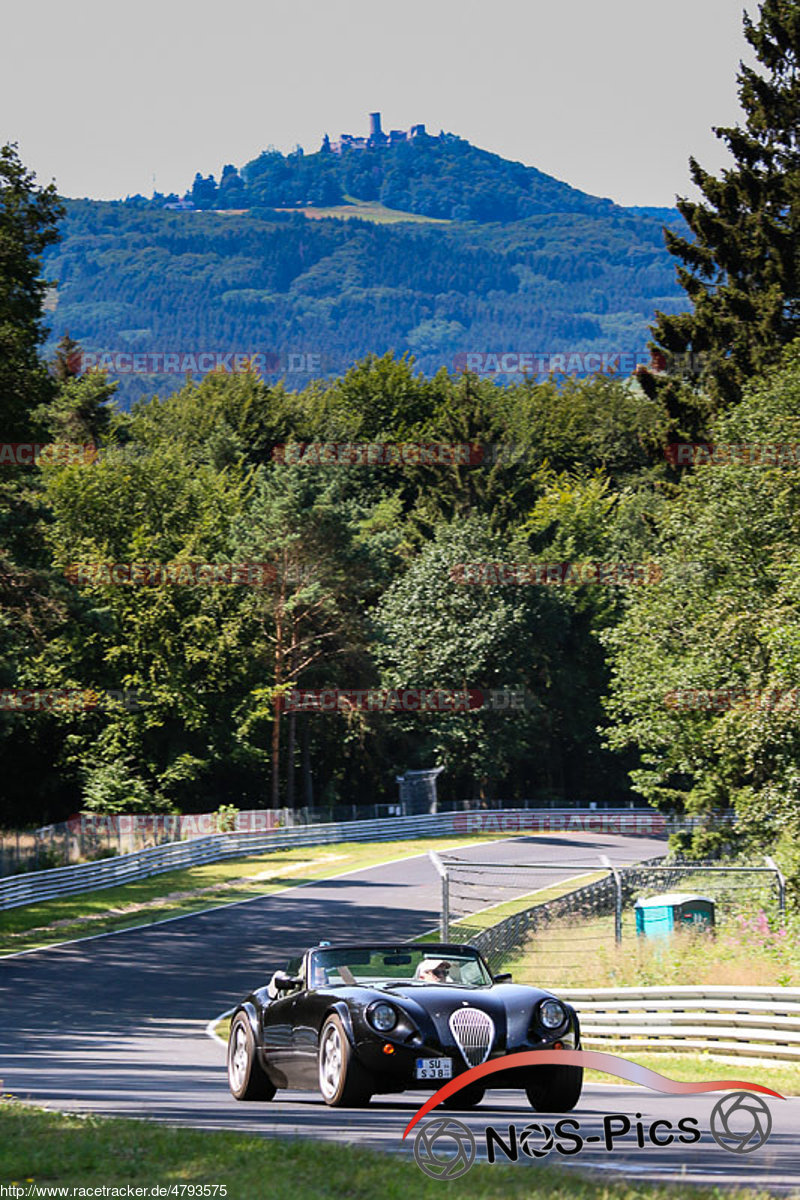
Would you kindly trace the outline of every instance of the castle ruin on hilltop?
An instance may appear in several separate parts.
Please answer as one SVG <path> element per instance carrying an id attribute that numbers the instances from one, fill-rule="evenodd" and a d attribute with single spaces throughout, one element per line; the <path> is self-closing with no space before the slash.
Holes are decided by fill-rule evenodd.
<path id="1" fill-rule="evenodd" d="M 331 142 L 326 133 L 321 149 L 324 152 L 332 152 L 340 155 L 347 150 L 364 150 L 379 147 L 392 146 L 402 142 L 410 142 L 426 133 L 424 124 L 413 125 L 407 130 L 392 130 L 387 134 L 381 128 L 381 112 L 369 113 L 370 125 L 369 137 L 360 137 L 342 132 L 338 140 Z"/>

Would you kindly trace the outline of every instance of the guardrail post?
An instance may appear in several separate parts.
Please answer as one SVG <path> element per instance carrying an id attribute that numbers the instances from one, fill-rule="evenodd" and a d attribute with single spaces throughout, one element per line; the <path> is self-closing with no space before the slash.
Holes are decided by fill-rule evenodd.
<path id="1" fill-rule="evenodd" d="M 620 874 L 612 864 L 606 855 L 601 855 L 601 862 L 604 867 L 609 870 L 614 880 L 615 892 L 615 943 L 619 946 L 622 942 L 622 886 Z"/>
<path id="2" fill-rule="evenodd" d="M 441 917 L 440 921 L 441 933 L 441 940 L 445 942 L 449 941 L 449 878 L 447 869 L 438 854 L 433 851 L 429 851 L 429 856 L 441 878 Z"/>
<path id="3" fill-rule="evenodd" d="M 779 867 L 771 856 L 765 856 L 765 862 L 767 866 L 774 870 L 776 875 L 779 893 L 779 912 L 782 920 L 785 919 L 786 905 L 785 901 L 786 897 L 786 883 L 785 878 Z"/>

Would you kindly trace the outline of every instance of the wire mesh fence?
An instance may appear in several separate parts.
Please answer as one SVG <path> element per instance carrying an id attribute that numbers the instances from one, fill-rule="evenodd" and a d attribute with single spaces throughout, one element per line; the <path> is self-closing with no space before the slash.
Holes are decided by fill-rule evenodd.
<path id="1" fill-rule="evenodd" d="M 513 959 L 526 976 L 521 982 L 546 981 L 547 987 L 565 983 L 579 985 L 591 978 L 593 965 L 603 958 L 611 962 L 638 940 L 632 905 L 636 900 L 683 888 L 694 894 L 702 894 L 715 901 L 718 926 L 723 929 L 747 922 L 778 923 L 784 910 L 783 878 L 772 860 L 759 864 L 681 863 L 659 858 L 633 866 L 613 867 L 599 862 L 593 873 L 588 862 L 569 864 L 519 864 L 477 863 L 450 857 L 442 857 L 442 936 L 479 947 L 495 971 Z M 553 881 L 553 872 L 561 874 L 560 882 Z"/>

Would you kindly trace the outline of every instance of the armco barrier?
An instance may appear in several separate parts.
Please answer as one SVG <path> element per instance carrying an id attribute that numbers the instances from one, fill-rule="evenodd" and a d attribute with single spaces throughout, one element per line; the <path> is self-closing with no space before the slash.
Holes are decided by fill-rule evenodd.
<path id="1" fill-rule="evenodd" d="M 532 814 L 523 810 L 498 810 L 476 814 L 454 812 L 288 827 L 264 834 L 234 833 L 218 834 L 185 842 L 169 843 L 109 859 L 34 872 L 0 879 L 0 909 L 23 906 L 64 895 L 110 887 L 156 874 L 213 861 L 295 846 L 323 845 L 334 842 L 400 840 L 421 836 L 462 835 L 482 830 L 464 828 L 464 817 L 479 816 L 485 821 L 482 831 L 498 834 L 532 827 L 519 821 Z M 657 836 L 669 831 L 662 814 L 647 810 L 573 810 L 541 810 L 537 816 L 555 821 L 553 825 L 537 825 L 536 828 L 597 830 L 594 820 L 601 816 L 606 819 L 605 832 Z M 563 825 L 565 816 L 574 821 L 582 817 L 593 823 Z M 487 823 L 490 817 L 507 823 L 492 825 Z"/>
<path id="2" fill-rule="evenodd" d="M 604 989 L 560 988 L 557 995 L 575 1006 L 581 1021 L 582 1040 L 587 1046 L 631 1050 L 696 1050 L 735 1055 L 800 1061 L 800 987 L 722 986 L 703 985 Z"/>

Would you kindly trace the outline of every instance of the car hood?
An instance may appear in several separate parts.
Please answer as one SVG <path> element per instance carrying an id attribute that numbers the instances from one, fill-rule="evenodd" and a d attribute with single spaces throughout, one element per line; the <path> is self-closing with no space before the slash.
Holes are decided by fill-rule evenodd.
<path id="1" fill-rule="evenodd" d="M 499 984 L 486 988 L 428 984 L 422 986 L 409 984 L 361 989 L 358 999 L 361 1004 L 380 999 L 395 1003 L 406 1012 L 419 1029 L 426 1044 L 436 1044 L 451 1053 L 456 1047 L 448 1022 L 455 1011 L 467 1007 L 478 1009 L 490 1016 L 495 1026 L 494 1050 L 507 1051 L 527 1039 L 533 1012 L 540 1002 L 552 994 L 539 989 L 521 985 Z"/>
<path id="2" fill-rule="evenodd" d="M 511 1006 L 524 1005 L 529 1012 L 533 1005 L 552 994 L 536 988 L 511 984 L 496 984 L 490 987 L 474 987 L 451 984 L 427 984 L 398 985 L 374 988 L 376 995 L 399 997 L 423 1005 L 426 1009 L 441 1008 L 449 1012 L 466 1004 L 484 1011 L 491 1015 L 497 1010 L 504 1010 Z"/>

